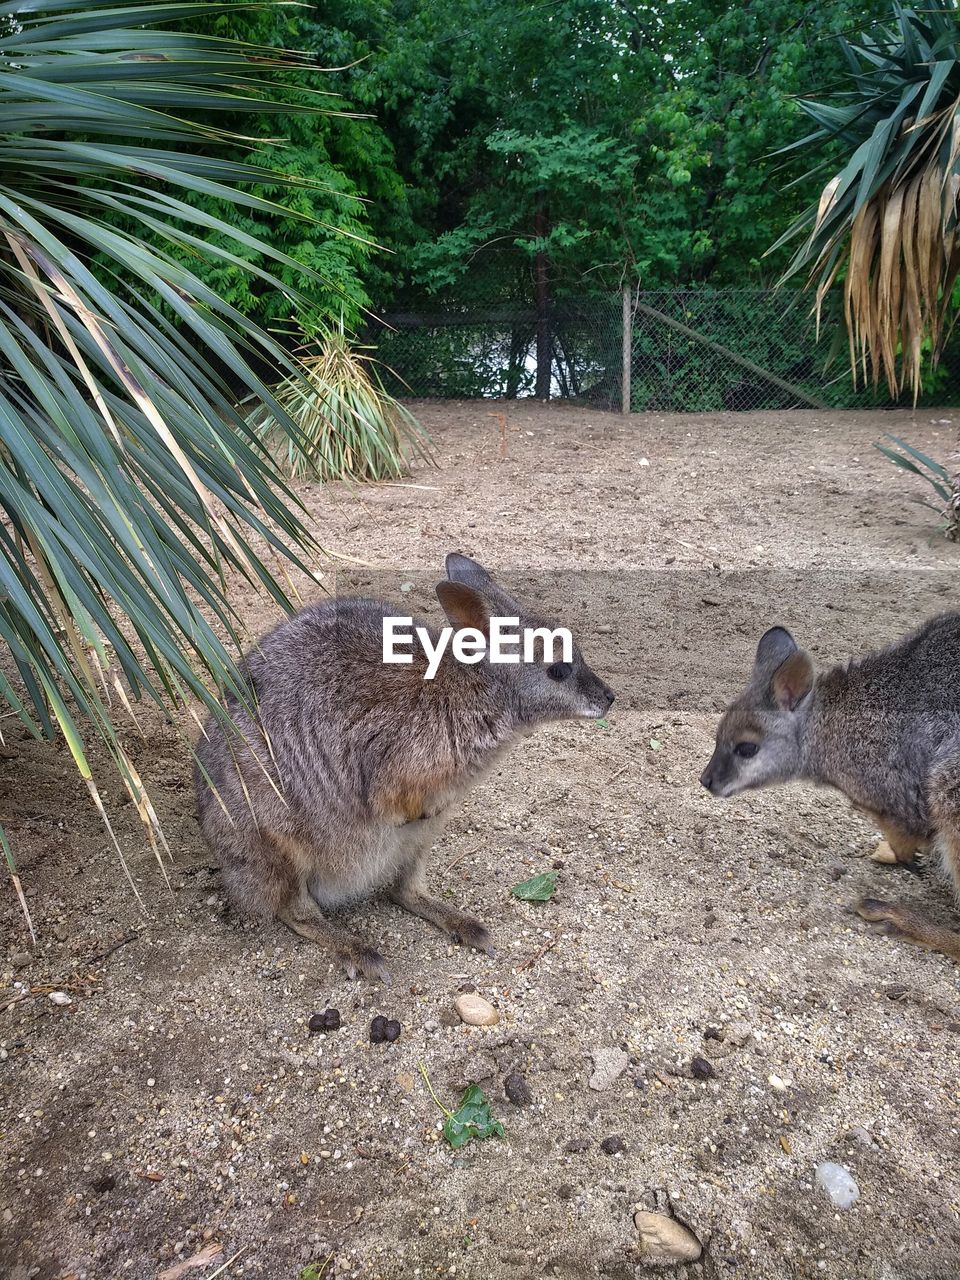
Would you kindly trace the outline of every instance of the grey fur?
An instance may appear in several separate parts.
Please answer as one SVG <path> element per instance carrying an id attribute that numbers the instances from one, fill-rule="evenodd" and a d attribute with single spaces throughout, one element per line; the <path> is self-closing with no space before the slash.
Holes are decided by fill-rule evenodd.
<path id="1" fill-rule="evenodd" d="M 571 674 L 558 682 L 542 663 L 461 665 L 447 651 L 434 681 L 423 680 L 427 658 L 415 644 L 413 665 L 385 665 L 382 660 L 382 618 L 406 612 L 375 601 L 350 598 L 325 601 L 306 608 L 263 637 L 243 664 L 256 702 L 256 716 L 233 700 L 227 704 L 237 730 L 225 733 L 215 718 L 209 719 L 197 749 L 196 783 L 200 818 L 205 837 L 220 860 L 227 893 L 240 910 L 259 919 L 279 918 L 296 931 L 335 951 L 351 974 L 387 977 L 382 957 L 327 921 L 323 913 L 385 888 L 394 900 L 469 945 L 490 950 L 489 934 L 478 920 L 429 896 L 425 882 L 425 860 L 455 802 L 487 773 L 515 740 L 549 720 L 604 716 L 614 696 L 575 651 Z M 466 557 L 450 555 L 447 580 L 436 589 L 453 626 L 471 625 L 472 616 L 518 616 L 522 625 L 543 625 L 496 585 L 482 567 Z"/>

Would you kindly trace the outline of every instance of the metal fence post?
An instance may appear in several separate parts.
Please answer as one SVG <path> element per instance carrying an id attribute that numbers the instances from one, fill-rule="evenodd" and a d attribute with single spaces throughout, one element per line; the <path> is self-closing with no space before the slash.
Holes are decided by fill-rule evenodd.
<path id="1" fill-rule="evenodd" d="M 622 361 L 621 384 L 621 413 L 627 415 L 631 412 L 632 338 L 632 323 L 631 288 L 628 282 L 623 288 L 622 295 Z"/>

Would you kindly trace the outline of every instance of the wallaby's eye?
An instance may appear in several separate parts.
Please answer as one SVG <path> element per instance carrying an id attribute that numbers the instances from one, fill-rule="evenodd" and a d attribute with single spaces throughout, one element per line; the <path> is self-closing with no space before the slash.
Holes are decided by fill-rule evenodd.
<path id="1" fill-rule="evenodd" d="M 756 755 L 759 749 L 759 743 L 748 741 L 744 741 L 737 744 L 734 749 L 736 755 L 742 758 L 750 758 Z"/>
<path id="2" fill-rule="evenodd" d="M 571 664 L 564 662 L 557 662 L 548 667 L 546 673 L 549 678 L 559 682 L 565 680 L 571 676 L 573 672 L 573 668 Z"/>

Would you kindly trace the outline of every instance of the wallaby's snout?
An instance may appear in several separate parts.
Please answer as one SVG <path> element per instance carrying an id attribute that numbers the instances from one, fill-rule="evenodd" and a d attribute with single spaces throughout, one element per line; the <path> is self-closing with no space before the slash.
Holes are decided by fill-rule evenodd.
<path id="1" fill-rule="evenodd" d="M 700 776 L 700 781 L 702 786 L 713 794 L 716 794 L 714 790 L 715 780 L 715 767 L 716 753 L 714 753 L 709 763 Z"/>
<path id="2" fill-rule="evenodd" d="M 611 708 L 615 700 L 615 695 L 611 688 L 584 663 L 580 681 L 580 692 L 587 706 L 585 718 L 603 718 Z"/>
<path id="3" fill-rule="evenodd" d="M 700 777 L 701 784 L 715 797 L 724 798 L 751 784 L 742 777 L 742 771 L 739 766 L 744 757 L 743 749 L 749 749 L 747 743 L 738 741 L 733 747 L 721 740 L 718 733 L 718 743 L 710 760 Z M 739 735 L 734 731 L 734 738 Z"/>

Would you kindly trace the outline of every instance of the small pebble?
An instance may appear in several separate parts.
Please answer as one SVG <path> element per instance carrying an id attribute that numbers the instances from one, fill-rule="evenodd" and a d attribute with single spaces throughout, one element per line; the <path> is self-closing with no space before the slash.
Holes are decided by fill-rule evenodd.
<path id="1" fill-rule="evenodd" d="M 62 991 L 56 991 L 49 993 L 48 1000 L 56 1006 L 65 1007 L 72 1004 L 71 997 L 66 993 Z"/>
<path id="2" fill-rule="evenodd" d="M 459 996 L 455 1002 L 455 1009 L 462 1022 L 468 1025 L 479 1026 L 489 1026 L 496 1025 L 501 1020 L 498 1011 L 487 1000 L 475 993 L 466 993 Z"/>
<path id="3" fill-rule="evenodd" d="M 866 1147 L 874 1147 L 877 1145 L 872 1136 L 866 1128 L 862 1126 L 855 1126 L 851 1131 L 851 1138 L 860 1145 Z"/>
<path id="4" fill-rule="evenodd" d="M 680 1263 L 696 1262 L 702 1254 L 702 1247 L 699 1240 L 688 1228 L 667 1215 L 639 1210 L 634 1216 L 634 1223 L 640 1236 L 641 1252 L 643 1259 L 648 1265 L 656 1267 L 673 1267 Z"/>
<path id="5" fill-rule="evenodd" d="M 508 1074 L 504 1080 L 504 1090 L 506 1098 L 517 1107 L 530 1106 L 534 1100 L 524 1075 L 515 1071 Z"/>
<path id="6" fill-rule="evenodd" d="M 705 1058 L 701 1056 L 694 1056 L 691 1062 L 691 1071 L 694 1078 L 704 1081 L 714 1078 L 716 1074 L 715 1070 L 711 1063 Z"/>
<path id="7" fill-rule="evenodd" d="M 603 1152 L 608 1155 L 613 1155 L 620 1154 L 626 1151 L 626 1144 L 623 1138 L 618 1135 L 612 1135 L 605 1138 L 600 1145 Z"/>
<path id="8" fill-rule="evenodd" d="M 594 1090 L 601 1091 L 608 1089 L 619 1077 L 626 1068 L 629 1062 L 629 1056 L 620 1049 L 613 1047 L 604 1047 L 591 1051 L 590 1055 L 592 1059 L 594 1070 L 589 1080 L 589 1087 Z"/>
<path id="9" fill-rule="evenodd" d="M 724 1039 L 737 1046 L 744 1046 L 753 1037 L 753 1030 L 749 1023 L 740 1020 L 736 1020 L 729 1023 L 724 1030 Z"/>

